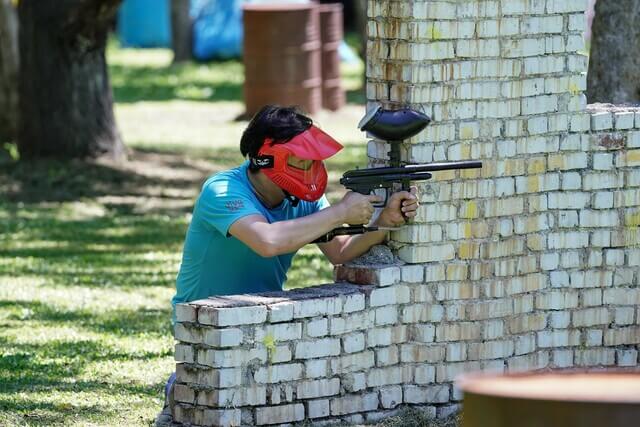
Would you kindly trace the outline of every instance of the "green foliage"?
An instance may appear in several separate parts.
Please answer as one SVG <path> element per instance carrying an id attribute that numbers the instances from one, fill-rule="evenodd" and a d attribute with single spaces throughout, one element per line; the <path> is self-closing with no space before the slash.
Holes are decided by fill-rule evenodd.
<path id="1" fill-rule="evenodd" d="M 17 146 L 17 144 L 13 143 L 5 143 L 2 145 L 2 149 L 0 149 L 0 159 L 2 156 L 4 151 L 5 154 L 6 152 L 6 156 L 13 161 L 18 161 L 20 157 L 19 152 Z"/>

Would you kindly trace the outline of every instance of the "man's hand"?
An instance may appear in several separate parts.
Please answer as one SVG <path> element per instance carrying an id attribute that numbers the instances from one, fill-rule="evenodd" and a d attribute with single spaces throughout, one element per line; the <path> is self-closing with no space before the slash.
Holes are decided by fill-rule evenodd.
<path id="1" fill-rule="evenodd" d="M 405 224 L 407 220 L 416 216 L 417 212 L 416 212 L 419 205 L 417 188 L 412 185 L 410 192 L 404 191 L 397 192 L 392 194 L 386 206 L 381 213 L 377 221 L 377 226 L 396 227 Z"/>
<path id="2" fill-rule="evenodd" d="M 341 201 L 335 206 L 340 209 L 344 223 L 354 225 L 367 224 L 370 220 L 374 212 L 373 203 L 377 203 L 383 201 L 382 197 L 374 195 L 363 195 L 356 192 L 347 192 Z"/>

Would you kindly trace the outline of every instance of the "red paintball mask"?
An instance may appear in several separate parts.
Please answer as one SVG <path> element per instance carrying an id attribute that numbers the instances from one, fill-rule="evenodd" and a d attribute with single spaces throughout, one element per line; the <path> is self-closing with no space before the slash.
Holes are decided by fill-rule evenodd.
<path id="1" fill-rule="evenodd" d="M 270 139 L 266 139 L 257 156 L 250 159 L 254 167 L 258 168 L 273 182 L 284 191 L 286 195 L 307 201 L 314 201 L 319 199 L 324 193 L 327 183 L 327 173 L 323 161 L 341 150 L 343 146 L 327 134 L 315 126 L 311 126 L 309 129 L 297 135 L 285 143 L 275 143 Z"/>

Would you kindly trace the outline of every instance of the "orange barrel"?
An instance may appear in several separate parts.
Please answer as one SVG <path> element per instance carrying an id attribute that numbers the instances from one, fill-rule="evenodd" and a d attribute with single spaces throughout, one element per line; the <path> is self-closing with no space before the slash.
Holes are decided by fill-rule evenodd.
<path id="1" fill-rule="evenodd" d="M 470 374 L 457 380 L 457 385 L 464 393 L 462 427 L 511 427 L 515 426 L 530 427 L 626 427 L 640 425 L 640 372 L 599 372 L 554 371 L 546 373 L 531 373 L 500 375 Z"/>
<path id="2" fill-rule="evenodd" d="M 243 6 L 244 38 L 243 52 L 245 71 L 244 96 L 247 115 L 254 115 L 264 104 L 296 105 L 311 115 L 321 109 L 322 97 L 321 68 L 321 49 L 318 5 L 312 4 L 249 4 Z"/>
<path id="3" fill-rule="evenodd" d="M 346 95 L 341 83 L 339 51 L 339 46 L 343 39 L 343 5 L 339 3 L 319 5 L 320 13 L 320 21 L 322 48 L 322 104 L 323 108 L 334 111 L 339 109 L 345 105 L 346 101 Z"/>

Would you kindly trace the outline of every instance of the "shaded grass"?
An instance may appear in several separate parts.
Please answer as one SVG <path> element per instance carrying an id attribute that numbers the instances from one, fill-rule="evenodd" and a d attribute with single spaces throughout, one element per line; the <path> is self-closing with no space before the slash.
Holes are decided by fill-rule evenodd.
<path id="1" fill-rule="evenodd" d="M 134 150 L 129 164 L 114 165 L 85 162 L 47 162 L 26 164 L 4 161 L 0 167 L 0 191 L 4 199 L 0 204 L 0 425 L 149 425 L 161 406 L 161 391 L 167 376 L 173 368 L 173 341 L 169 331 L 170 301 L 192 205 L 202 182 L 211 172 L 236 165 L 242 158 L 230 147 L 202 152 L 197 149 L 176 153 L 164 147 L 160 150 Z M 316 246 L 306 246 L 294 259 L 286 286 L 292 288 L 331 282 L 332 268 Z M 333 174 L 357 164 L 364 154 L 364 146 L 350 146 L 329 166 Z M 329 194 L 335 202 L 343 190 L 332 184 Z M 189 160 L 196 157 L 199 163 L 197 168 Z"/>
<path id="2" fill-rule="evenodd" d="M 212 173 L 237 165 L 243 160 L 236 145 L 246 122 L 232 122 L 241 109 L 242 64 L 233 62 L 171 66 L 168 50 L 123 50 L 112 42 L 108 53 L 119 125 L 130 152 L 128 163 L 114 164 L 102 161 L 60 160 L 17 162 L 12 156 L 0 152 L 0 426 L 25 426 L 150 425 L 162 405 L 162 389 L 173 366 L 173 341 L 169 330 L 170 304 L 192 206 L 203 181 Z M 335 202 L 345 191 L 335 184 L 340 173 L 364 163 L 366 149 L 349 116 L 339 113 L 322 119 L 331 127 L 342 119 L 345 136 L 345 150 L 329 162 L 330 177 L 329 198 Z M 331 282 L 332 268 L 319 250 L 310 244 L 295 256 L 286 286 L 292 288 Z"/>

